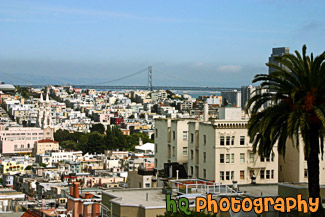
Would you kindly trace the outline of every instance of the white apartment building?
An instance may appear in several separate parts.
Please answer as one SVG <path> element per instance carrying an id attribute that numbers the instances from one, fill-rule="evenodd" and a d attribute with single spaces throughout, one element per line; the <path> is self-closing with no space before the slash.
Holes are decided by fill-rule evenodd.
<path id="1" fill-rule="evenodd" d="M 211 122 L 196 121 L 189 122 L 188 126 L 189 136 L 189 140 L 188 147 L 189 151 L 188 166 L 188 174 L 193 177 L 211 180 L 225 184 L 230 184 L 234 181 L 236 181 L 240 184 L 246 184 L 251 183 L 252 176 L 256 176 L 256 183 L 278 183 L 278 161 L 277 146 L 273 148 L 274 154 L 269 157 L 260 157 L 256 154 L 254 154 L 252 146 L 249 142 L 249 138 L 247 135 L 247 120 L 215 120 Z"/>
<path id="2" fill-rule="evenodd" d="M 192 119 L 175 119 L 163 118 L 155 119 L 155 165 L 156 169 L 160 170 L 164 168 L 164 163 L 177 162 L 181 164 L 187 164 L 188 158 L 188 128 L 187 124 Z"/>
<path id="3" fill-rule="evenodd" d="M 82 157 L 82 151 L 78 151 L 66 152 L 61 151 L 57 152 L 51 152 L 47 154 L 42 154 L 38 156 L 35 157 L 39 158 L 36 160 L 40 163 L 43 163 L 51 165 L 54 163 L 62 162 L 67 161 L 76 161 L 77 159 Z"/>
<path id="4" fill-rule="evenodd" d="M 295 140 L 288 139 L 286 145 L 286 154 L 284 159 L 282 155 L 279 155 L 279 182 L 302 183 L 308 183 L 308 171 L 307 162 L 304 153 L 304 143 L 302 137 L 300 137 L 299 146 L 300 147 L 296 148 Z M 320 184 L 323 185 L 325 184 L 325 159 L 322 160 L 321 154 L 319 154 L 320 164 L 319 166 L 320 170 Z"/>
<path id="5" fill-rule="evenodd" d="M 273 154 L 270 156 L 261 157 L 254 153 L 252 145 L 247 134 L 247 120 L 241 120 L 241 108 L 223 108 L 223 120 L 215 119 L 209 122 L 208 107 L 206 104 L 204 110 L 204 116 L 203 120 L 184 119 L 171 119 L 161 118 L 155 120 L 155 167 L 159 170 L 164 168 L 164 163 L 176 162 L 187 165 L 188 175 L 197 178 L 212 180 L 225 184 L 232 184 L 233 180 L 240 184 L 248 184 L 252 182 L 252 177 L 255 177 L 256 183 L 278 183 L 278 157 L 277 146 L 273 146 Z"/>

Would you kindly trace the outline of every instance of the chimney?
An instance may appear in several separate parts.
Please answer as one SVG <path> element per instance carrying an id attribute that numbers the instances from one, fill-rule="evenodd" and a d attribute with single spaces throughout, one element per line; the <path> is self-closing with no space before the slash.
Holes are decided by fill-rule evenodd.
<path id="1" fill-rule="evenodd" d="M 98 204 L 94 204 L 96 203 L 92 204 L 92 217 L 96 217 L 99 212 L 100 214 L 100 205 Z"/>
<path id="2" fill-rule="evenodd" d="M 209 109 L 209 107 L 207 103 L 204 103 L 204 115 L 203 116 L 204 122 L 207 122 L 209 118 L 209 113 L 208 115 Z"/>
<path id="3" fill-rule="evenodd" d="M 84 205 L 83 208 L 83 215 L 81 216 L 88 217 L 88 205 Z"/>
<path id="4" fill-rule="evenodd" d="M 70 196 L 74 197 L 73 186 L 71 184 L 70 189 Z"/>
<path id="5" fill-rule="evenodd" d="M 91 198 L 91 194 L 88 192 L 86 192 L 85 195 L 85 199 L 90 199 Z"/>
<path id="6" fill-rule="evenodd" d="M 73 193 L 74 193 L 73 197 L 75 198 L 79 198 L 79 182 L 74 182 L 73 185 Z"/>

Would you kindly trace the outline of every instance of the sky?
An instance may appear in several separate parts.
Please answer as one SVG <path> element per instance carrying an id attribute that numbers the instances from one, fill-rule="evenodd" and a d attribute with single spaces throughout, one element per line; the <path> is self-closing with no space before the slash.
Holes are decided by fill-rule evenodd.
<path id="1" fill-rule="evenodd" d="M 22 84 L 77 84 L 94 85 L 126 76 L 152 66 L 153 74 L 153 85 L 187 86 L 236 87 L 250 84 L 255 74 L 269 72 L 265 65 L 274 47 L 289 47 L 290 51 L 301 50 L 303 43 L 307 45 L 307 51 L 318 55 L 325 50 L 325 14 L 325 0 L 201 0 L 113 0 L 20 0 L 0 0 L 0 80 L 7 83 Z M 147 72 L 144 72 L 130 78 L 115 82 L 108 82 L 107 85 L 147 85 Z"/>

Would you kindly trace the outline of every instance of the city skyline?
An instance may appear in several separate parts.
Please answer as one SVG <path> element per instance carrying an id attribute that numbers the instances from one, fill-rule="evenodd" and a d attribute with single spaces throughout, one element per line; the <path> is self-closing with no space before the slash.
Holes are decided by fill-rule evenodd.
<path id="1" fill-rule="evenodd" d="M 301 49 L 302 44 L 307 44 L 308 51 L 318 55 L 322 50 L 320 37 L 325 33 L 324 23 L 320 20 L 324 6 L 316 1 L 312 4 L 306 1 L 266 1 L 239 1 L 235 3 L 223 1 L 214 2 L 210 1 L 205 2 L 183 1 L 176 2 L 168 1 L 149 1 L 131 2 L 98 1 L 92 2 L 66 1 L 4 1 L 0 13 L 0 21 L 1 33 L 0 42 L 2 49 L 0 56 L 0 74 L 3 81 L 24 84 L 31 80 L 38 84 L 58 83 L 91 84 L 117 79 L 152 65 L 153 69 L 153 85 L 188 86 L 206 86 L 237 87 L 250 84 L 254 74 L 267 73 L 268 69 L 265 65 L 274 47 L 289 47 L 291 52 Z M 144 73 L 133 78 L 114 83 L 118 85 L 147 85 L 147 77 Z"/>

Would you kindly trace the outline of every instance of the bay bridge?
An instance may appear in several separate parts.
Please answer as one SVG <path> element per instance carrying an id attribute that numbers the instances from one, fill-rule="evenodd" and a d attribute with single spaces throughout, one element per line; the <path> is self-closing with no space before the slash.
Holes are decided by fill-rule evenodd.
<path id="1" fill-rule="evenodd" d="M 4 75 L 13 79 L 16 81 L 22 82 L 21 86 L 42 87 L 45 85 L 67 85 L 72 86 L 76 88 L 88 89 L 107 90 L 163 90 L 169 90 L 192 91 L 222 91 L 241 90 L 237 87 L 211 87 L 199 85 L 194 81 L 185 80 L 184 78 L 180 78 L 175 75 L 168 74 L 167 76 L 177 80 L 189 83 L 196 84 L 195 86 L 163 86 L 165 85 L 157 86 L 153 86 L 153 70 L 152 65 L 148 67 L 140 70 L 118 78 L 116 79 L 95 83 L 83 84 L 74 84 L 66 81 L 54 84 L 42 84 L 36 81 L 32 81 L 22 78 L 18 76 L 0 71 L 0 75 Z M 143 73 L 147 73 L 147 86 L 143 85 L 138 86 L 134 85 L 108 85 L 116 82 L 124 80 Z M 158 72 L 161 74 L 167 74 L 160 71 Z"/>

